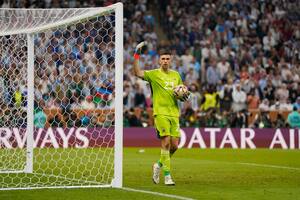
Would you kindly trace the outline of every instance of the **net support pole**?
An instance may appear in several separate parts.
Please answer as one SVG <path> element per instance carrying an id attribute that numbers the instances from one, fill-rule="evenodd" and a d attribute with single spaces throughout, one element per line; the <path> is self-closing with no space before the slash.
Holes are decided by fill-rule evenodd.
<path id="1" fill-rule="evenodd" d="M 121 188 L 123 180 L 122 178 L 123 170 L 123 112 L 123 4 L 118 2 L 115 6 L 115 64 L 115 142 L 114 149 L 115 147 L 114 156 L 114 178 L 112 181 L 112 187 Z"/>
<path id="2" fill-rule="evenodd" d="M 26 133 L 27 131 L 26 148 L 26 165 L 24 171 L 26 173 L 32 173 L 33 171 L 33 159 L 34 133 L 34 35 L 32 34 L 27 34 L 27 57 L 28 55 L 27 71 L 28 75 L 27 80 L 28 87 L 27 92 L 27 128 Z"/>

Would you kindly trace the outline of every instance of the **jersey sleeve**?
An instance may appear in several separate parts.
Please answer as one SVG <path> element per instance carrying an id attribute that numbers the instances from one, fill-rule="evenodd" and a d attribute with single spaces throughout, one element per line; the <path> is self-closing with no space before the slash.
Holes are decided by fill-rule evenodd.
<path id="1" fill-rule="evenodd" d="M 148 82 L 151 82 L 153 79 L 153 70 L 145 70 L 144 73 L 144 80 Z"/>

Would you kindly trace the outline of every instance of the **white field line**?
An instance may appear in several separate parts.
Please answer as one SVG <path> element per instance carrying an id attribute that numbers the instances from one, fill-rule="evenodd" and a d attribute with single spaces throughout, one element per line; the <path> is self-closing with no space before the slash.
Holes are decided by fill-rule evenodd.
<path id="1" fill-rule="evenodd" d="M 48 186 L 34 187 L 30 187 L 14 188 L 0 188 L 0 191 L 19 190 L 31 190 L 48 189 L 74 189 L 91 188 L 111 188 L 111 185 L 88 185 L 84 186 Z"/>
<path id="2" fill-rule="evenodd" d="M 0 174 L 6 173 L 4 174 L 9 173 L 24 173 L 24 171 L 22 170 L 17 171 L 11 170 L 8 170 L 4 171 L 0 171 Z"/>
<path id="3" fill-rule="evenodd" d="M 47 174 L 37 173 L 33 173 L 33 174 L 45 176 L 60 178 L 72 181 L 87 183 L 94 184 L 96 185 L 88 185 L 68 186 L 47 186 L 35 187 L 31 187 L 25 188 L 27 187 L 21 188 L 0 188 L 0 190 L 25 190 L 44 189 L 67 189 L 67 188 L 71 189 L 90 188 L 111 188 L 111 185 L 99 185 L 102 183 L 91 181 L 87 181 L 69 178 L 62 176 Z M 181 196 L 168 194 L 150 191 L 137 189 L 124 187 L 122 188 L 117 188 L 115 189 L 120 189 L 131 192 L 136 192 L 150 194 L 158 196 L 168 197 L 170 198 L 184 200 L 194 200 L 191 198 L 189 198 Z"/>
<path id="4" fill-rule="evenodd" d="M 144 190 L 137 189 L 124 187 L 123 188 L 119 188 L 126 191 L 135 192 L 150 194 L 158 196 L 167 197 L 175 199 L 186 200 L 194 200 L 194 199 L 186 197 L 175 195 L 168 194 L 156 192 Z"/>
<path id="5" fill-rule="evenodd" d="M 252 163 L 248 163 L 240 162 L 242 163 L 238 162 L 234 162 L 235 164 L 246 165 L 250 166 L 259 167 L 271 168 L 284 169 L 293 170 L 300 171 L 300 168 L 292 167 L 285 166 L 275 165 L 264 164 Z"/>
<path id="6" fill-rule="evenodd" d="M 257 167 L 272 168 L 283 169 L 300 171 L 300 168 L 284 166 L 254 163 L 234 162 L 227 162 L 217 161 L 207 160 L 203 160 L 203 161 L 215 163 L 219 163 L 234 164 L 250 166 Z M 150 191 L 124 187 L 122 188 L 118 188 L 126 191 L 143 193 L 166 197 L 175 199 L 186 200 L 194 200 L 191 198 L 181 196 L 168 194 Z M 103 187 L 103 188 L 107 187 L 111 187 L 111 185 L 92 185 L 88 186 L 57 186 L 29 188 L 1 188 L 0 190 L 30 190 L 35 189 L 58 188 L 56 189 L 63 188 L 99 188 Z M 66 177 L 58 176 L 54 177 L 68 179 L 74 181 L 82 181 L 82 180 L 71 179 Z M 96 184 L 98 182 L 87 181 L 83 181 L 84 182 L 88 182 Z M 44 174 L 36 173 L 37 174 L 43 175 L 47 175 L 48 174 Z M 54 175 L 49 175 L 52 176 Z"/>
<path id="7" fill-rule="evenodd" d="M 243 165 L 256 167 L 273 168 L 280 169 L 284 169 L 291 170 L 300 171 L 300 168 L 294 167 L 285 166 L 277 165 L 264 164 L 256 163 L 240 162 L 236 162 L 232 161 L 234 162 L 223 161 L 207 160 L 201 160 L 208 163 L 219 163 L 228 164 Z"/>
<path id="8" fill-rule="evenodd" d="M 52 186 L 38 187 L 34 187 L 12 188 L 0 188 L 0 191 L 20 190 L 30 190 L 49 189 L 73 189 L 92 188 L 112 188 L 111 185 L 94 185 L 90 186 Z M 167 197 L 170 198 L 184 200 L 194 200 L 194 199 L 176 195 L 172 195 L 163 193 L 149 191 L 145 190 L 142 190 L 130 188 L 123 187 L 125 188 L 116 188 L 114 189 L 119 189 L 131 192 L 136 192 L 150 194 L 157 196 Z"/>

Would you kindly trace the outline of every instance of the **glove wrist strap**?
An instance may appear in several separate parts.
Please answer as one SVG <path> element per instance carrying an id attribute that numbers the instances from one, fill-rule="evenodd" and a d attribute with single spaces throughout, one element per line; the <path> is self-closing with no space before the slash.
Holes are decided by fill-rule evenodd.
<path id="1" fill-rule="evenodd" d="M 139 60 L 140 56 L 139 54 L 135 53 L 134 54 L 134 58 L 135 60 Z"/>

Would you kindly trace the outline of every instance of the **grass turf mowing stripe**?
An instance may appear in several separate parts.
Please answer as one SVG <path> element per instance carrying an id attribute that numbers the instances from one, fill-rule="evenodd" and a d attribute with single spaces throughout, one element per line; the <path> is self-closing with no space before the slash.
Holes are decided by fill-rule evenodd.
<path id="1" fill-rule="evenodd" d="M 194 200 L 194 199 L 186 197 L 175 195 L 168 194 L 156 192 L 144 190 L 137 189 L 124 187 L 125 188 L 119 188 L 126 191 L 137 192 L 143 193 L 150 194 L 158 196 L 168 197 L 176 199 L 185 200 Z"/>

